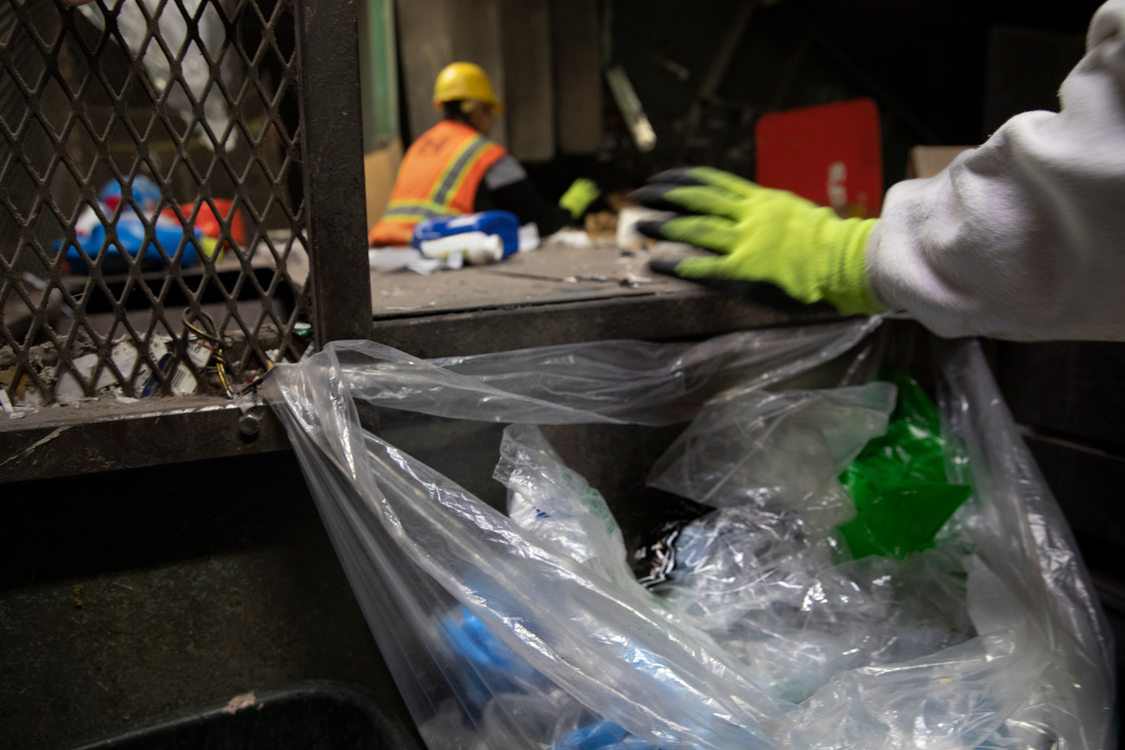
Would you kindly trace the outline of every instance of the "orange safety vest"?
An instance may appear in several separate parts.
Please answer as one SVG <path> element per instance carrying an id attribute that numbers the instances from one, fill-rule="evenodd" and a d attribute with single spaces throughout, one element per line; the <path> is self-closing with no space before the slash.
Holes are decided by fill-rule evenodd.
<path id="1" fill-rule="evenodd" d="M 431 217 L 472 213 L 477 190 L 487 170 L 507 153 L 504 148 L 486 138 L 467 124 L 445 119 L 421 135 L 406 152 L 385 212 L 380 220 L 369 232 L 369 244 L 373 246 L 409 245 L 416 224 Z"/>

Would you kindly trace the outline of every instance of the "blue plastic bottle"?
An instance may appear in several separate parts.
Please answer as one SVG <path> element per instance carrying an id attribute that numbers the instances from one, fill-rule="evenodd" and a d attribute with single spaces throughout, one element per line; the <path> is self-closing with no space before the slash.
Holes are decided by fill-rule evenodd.
<path id="1" fill-rule="evenodd" d="M 416 248 L 420 248 L 422 242 L 468 232 L 482 232 L 489 235 L 499 235 L 503 245 L 503 259 L 519 252 L 519 221 L 516 215 L 507 211 L 495 210 L 463 215 L 432 218 L 421 222 L 415 227 L 411 245 Z"/>

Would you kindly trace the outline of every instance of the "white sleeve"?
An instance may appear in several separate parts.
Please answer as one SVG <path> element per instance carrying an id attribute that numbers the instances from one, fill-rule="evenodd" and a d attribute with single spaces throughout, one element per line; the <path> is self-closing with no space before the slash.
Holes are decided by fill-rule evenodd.
<path id="1" fill-rule="evenodd" d="M 980 147 L 960 154 L 948 168 L 932 178 L 906 181 L 891 187 L 868 244 L 867 272 L 875 297 L 888 309 L 906 311 L 936 333 L 948 336 L 981 335 L 1020 340 L 1069 339 L 1125 340 L 1125 0 L 1109 0 L 1096 12 L 1089 29 L 1086 55 L 1064 81 L 1060 93 L 1060 113 L 1030 112 L 1011 118 Z"/>

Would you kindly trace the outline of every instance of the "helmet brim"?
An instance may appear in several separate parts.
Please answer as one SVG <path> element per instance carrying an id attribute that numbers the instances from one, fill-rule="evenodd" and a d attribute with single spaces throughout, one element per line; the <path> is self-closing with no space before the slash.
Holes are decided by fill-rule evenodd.
<path id="1" fill-rule="evenodd" d="M 495 114 L 502 115 L 505 111 L 505 106 L 500 100 L 487 101 L 474 99 L 473 101 L 478 101 L 479 103 L 489 105 Z M 432 102 L 436 110 L 442 110 L 447 100 L 433 99 Z M 454 98 L 448 101 L 456 101 Z"/>

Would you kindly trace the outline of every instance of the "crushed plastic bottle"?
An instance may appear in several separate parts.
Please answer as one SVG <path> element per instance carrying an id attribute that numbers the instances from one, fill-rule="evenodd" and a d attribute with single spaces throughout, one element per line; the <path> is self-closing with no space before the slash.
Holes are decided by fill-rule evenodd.
<path id="1" fill-rule="evenodd" d="M 411 244 L 416 248 L 422 249 L 424 244 L 456 235 L 468 233 L 481 233 L 487 236 L 499 236 L 501 247 L 496 261 L 520 252 L 519 221 L 516 215 L 506 211 L 494 210 L 462 215 L 434 217 L 421 222 L 415 227 Z"/>

